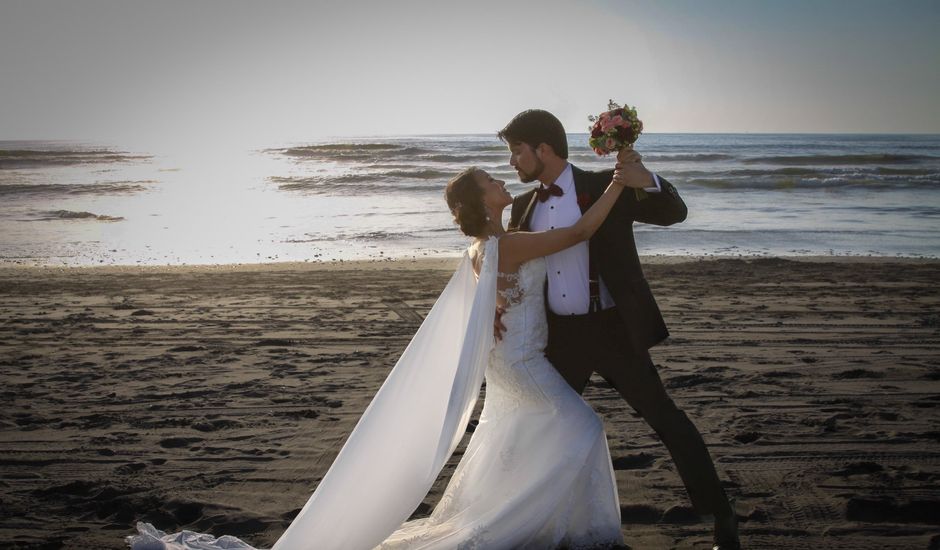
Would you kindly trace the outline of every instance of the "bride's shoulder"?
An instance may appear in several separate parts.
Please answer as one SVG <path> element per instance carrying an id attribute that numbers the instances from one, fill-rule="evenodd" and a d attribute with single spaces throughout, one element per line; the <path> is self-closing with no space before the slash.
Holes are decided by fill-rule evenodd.
<path id="1" fill-rule="evenodd" d="M 475 238 L 468 248 L 468 253 L 472 256 L 481 256 L 485 254 L 486 246 L 489 239 Z"/>
<path id="2" fill-rule="evenodd" d="M 477 238 L 468 246 L 467 253 L 474 266 L 475 271 L 479 274 L 485 258 L 491 256 L 494 258 L 499 257 L 499 264 L 503 263 L 502 253 L 504 249 L 502 243 L 503 239 L 506 239 L 506 234 L 499 236 L 491 236 L 484 238 Z"/>
<path id="3" fill-rule="evenodd" d="M 483 239 L 477 238 L 468 246 L 467 253 L 473 266 L 474 271 L 478 276 L 481 271 L 483 260 L 486 255 L 486 246 L 489 239 Z"/>

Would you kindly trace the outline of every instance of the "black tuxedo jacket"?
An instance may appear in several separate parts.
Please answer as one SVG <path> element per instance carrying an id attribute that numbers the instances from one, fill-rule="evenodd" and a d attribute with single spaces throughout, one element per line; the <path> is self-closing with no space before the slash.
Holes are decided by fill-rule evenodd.
<path id="1" fill-rule="evenodd" d="M 589 241 L 589 252 L 596 264 L 598 272 L 608 289 L 625 324 L 626 337 L 635 351 L 646 351 L 668 337 L 668 331 L 642 270 L 636 248 L 633 231 L 633 222 L 639 222 L 666 226 L 683 221 L 687 215 L 687 208 L 673 185 L 660 176 L 661 193 L 641 193 L 642 199 L 631 189 L 624 190 L 607 218 Z M 574 183 L 582 213 L 601 196 L 612 179 L 613 171 L 591 172 L 581 170 L 572 165 Z M 509 230 L 528 230 L 536 200 L 535 188 L 516 197 L 512 204 Z"/>

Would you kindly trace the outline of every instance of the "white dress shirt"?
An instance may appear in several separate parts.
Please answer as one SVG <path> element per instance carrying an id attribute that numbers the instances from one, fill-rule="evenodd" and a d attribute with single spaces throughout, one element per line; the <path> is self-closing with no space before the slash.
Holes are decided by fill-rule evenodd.
<path id="1" fill-rule="evenodd" d="M 589 248 L 587 240 L 573 246 L 545 257 L 548 279 L 548 304 L 551 311 L 559 315 L 586 314 L 589 309 L 590 298 L 589 277 Z M 581 216 L 581 211 L 578 204 L 571 165 L 569 164 L 554 182 L 563 192 L 562 196 L 551 196 L 544 202 L 540 202 L 536 199 L 530 222 L 530 230 L 535 231 L 542 231 L 574 225 Z M 606 309 L 615 305 L 604 282 L 599 277 L 601 308 Z M 658 177 L 653 174 L 655 186 L 647 187 L 645 191 L 653 193 L 660 192 L 661 188 Z"/>

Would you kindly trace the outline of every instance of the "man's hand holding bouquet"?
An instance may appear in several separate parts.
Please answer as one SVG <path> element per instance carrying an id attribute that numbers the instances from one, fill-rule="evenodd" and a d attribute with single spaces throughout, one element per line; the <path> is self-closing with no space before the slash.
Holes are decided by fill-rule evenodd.
<path id="1" fill-rule="evenodd" d="M 613 152 L 617 152 L 618 164 L 623 165 L 629 162 L 639 162 L 642 158 L 633 150 L 633 146 L 643 129 L 643 123 L 637 117 L 636 108 L 626 106 L 622 107 L 610 99 L 608 106 L 608 110 L 597 116 L 589 116 L 588 119 L 593 123 L 589 140 L 590 147 L 600 156 L 605 156 Z M 638 187 L 633 187 L 638 201 L 646 197 L 646 191 Z"/>

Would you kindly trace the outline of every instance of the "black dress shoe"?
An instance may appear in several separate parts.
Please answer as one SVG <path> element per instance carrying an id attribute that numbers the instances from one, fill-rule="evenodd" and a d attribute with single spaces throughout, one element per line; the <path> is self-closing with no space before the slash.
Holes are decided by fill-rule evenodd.
<path id="1" fill-rule="evenodd" d="M 734 499 L 729 499 L 729 504 L 732 512 L 726 517 L 715 517 L 715 528 L 714 541 L 712 550 L 741 550 L 741 545 L 738 534 L 737 516 L 735 512 Z"/>
<path id="2" fill-rule="evenodd" d="M 720 542 L 716 541 L 713 545 L 712 550 L 741 550 L 741 546 L 739 540 L 730 541 Z"/>

